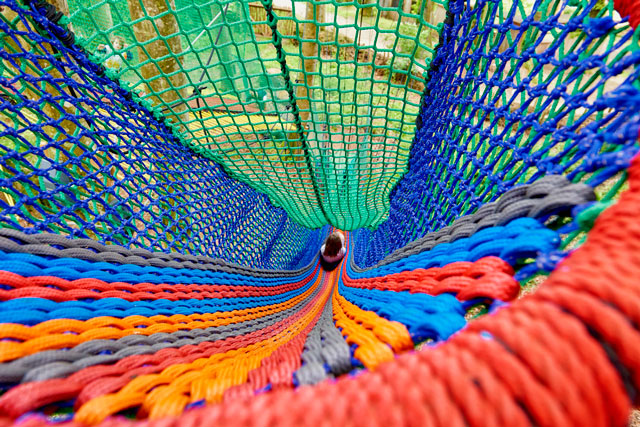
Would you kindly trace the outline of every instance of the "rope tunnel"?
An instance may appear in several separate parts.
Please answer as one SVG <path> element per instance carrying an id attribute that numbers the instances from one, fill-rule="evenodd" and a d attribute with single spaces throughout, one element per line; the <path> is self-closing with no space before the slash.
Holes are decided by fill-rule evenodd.
<path id="1" fill-rule="evenodd" d="M 640 401 L 640 157 L 640 3 L 636 0 L 456 0 L 251 2 L 231 0 L 0 0 L 0 425 L 33 426 L 367 425 L 464 426 L 626 426 Z M 343 231 L 346 254 L 333 271 L 321 264 L 323 242 L 335 230 Z"/>

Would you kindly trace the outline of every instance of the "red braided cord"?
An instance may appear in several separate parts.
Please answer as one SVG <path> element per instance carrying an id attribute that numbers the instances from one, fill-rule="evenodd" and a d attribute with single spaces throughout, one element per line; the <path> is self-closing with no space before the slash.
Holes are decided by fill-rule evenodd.
<path id="1" fill-rule="evenodd" d="M 365 289 L 374 289 L 398 291 L 408 291 L 412 293 L 423 293 L 431 295 L 438 295 L 444 293 L 455 293 L 458 299 L 462 301 L 483 297 L 505 301 L 516 299 L 520 291 L 520 285 L 513 277 L 514 272 L 511 266 L 500 258 L 494 257 L 486 257 L 474 262 L 455 262 L 443 267 L 437 267 L 426 269 L 420 269 L 371 278 L 353 279 L 343 273 L 342 277 L 345 285 Z"/>
<path id="2" fill-rule="evenodd" d="M 633 29 L 637 28 L 640 23 L 640 0 L 614 0 L 614 6 L 616 10 L 620 13 L 621 17 L 629 17 L 629 23 Z"/>
<path id="3" fill-rule="evenodd" d="M 138 283 L 132 284 L 121 282 L 108 283 L 98 279 L 90 278 L 85 278 L 72 281 L 50 276 L 41 276 L 25 277 L 6 271 L 0 271 L 0 285 L 6 285 L 15 289 L 0 290 L 0 301 L 29 297 L 42 298 L 57 302 L 86 299 L 120 298 L 129 301 L 153 300 L 162 299 L 174 301 L 186 299 L 197 299 L 249 297 L 276 295 L 299 288 L 307 284 L 314 276 L 310 275 L 297 282 L 273 286 L 223 285 L 178 284 L 174 285 L 166 284 Z"/>

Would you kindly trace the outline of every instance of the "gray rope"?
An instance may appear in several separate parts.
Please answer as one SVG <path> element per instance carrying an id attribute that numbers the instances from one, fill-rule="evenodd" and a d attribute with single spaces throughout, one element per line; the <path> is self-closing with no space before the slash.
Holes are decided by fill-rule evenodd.
<path id="1" fill-rule="evenodd" d="M 56 378 L 64 378 L 84 368 L 100 364 L 112 364 L 126 357 L 134 355 L 153 354 L 164 348 L 175 348 L 207 342 L 212 342 L 246 334 L 263 329 L 289 317 L 297 312 L 316 296 L 320 290 L 320 286 L 316 286 L 314 290 L 303 300 L 293 307 L 256 319 L 252 319 L 238 323 L 200 329 L 182 330 L 171 333 L 156 333 L 148 336 L 142 335 L 129 335 L 115 340 L 99 339 L 87 341 L 67 350 L 47 350 L 5 363 L 0 363 L 0 383 L 10 383 L 40 381 Z"/>
<path id="2" fill-rule="evenodd" d="M 351 266 L 355 272 L 363 272 L 383 266 L 431 249 L 439 244 L 453 242 L 462 238 L 470 237 L 481 230 L 490 227 L 503 225 L 517 218 L 526 217 L 538 218 L 553 214 L 562 215 L 569 215 L 572 208 L 597 199 L 591 186 L 580 183 L 571 183 L 566 177 L 558 175 L 548 175 L 531 184 L 515 187 L 504 193 L 497 201 L 483 205 L 475 213 L 458 218 L 450 225 L 407 244 L 384 258 L 372 267 L 361 268 L 356 265 L 352 256 L 350 260 Z"/>
<path id="3" fill-rule="evenodd" d="M 294 374 L 300 385 L 310 385 L 318 383 L 333 374 L 335 376 L 349 372 L 352 368 L 350 350 L 349 346 L 333 322 L 332 300 L 329 299 L 317 323 L 307 337 L 301 357 L 304 363 Z"/>
<path id="4" fill-rule="evenodd" d="M 300 275 L 312 269 L 317 262 L 316 258 L 308 265 L 300 269 L 294 270 L 278 270 L 256 269 L 229 263 L 219 259 L 202 256 L 187 255 L 173 252 L 171 253 L 153 252 L 140 248 L 128 249 L 115 245 L 105 245 L 90 239 L 70 239 L 53 233 L 26 234 L 17 230 L 2 227 L 0 231 L 0 250 L 7 252 L 24 253 L 56 258 L 75 258 L 95 262 L 105 262 L 121 264 L 129 264 L 162 268 L 191 269 L 207 270 L 217 272 L 235 273 L 255 277 L 291 277 Z"/>

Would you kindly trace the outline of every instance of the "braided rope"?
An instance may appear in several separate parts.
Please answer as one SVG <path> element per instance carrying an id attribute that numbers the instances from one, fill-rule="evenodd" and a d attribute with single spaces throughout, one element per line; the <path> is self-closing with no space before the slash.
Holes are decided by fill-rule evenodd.
<path id="1" fill-rule="evenodd" d="M 565 176 L 555 175 L 548 175 L 531 184 L 524 185 L 513 188 L 501 195 L 497 201 L 485 204 L 474 213 L 458 218 L 451 224 L 412 242 L 390 254 L 373 266 L 363 268 L 358 266 L 356 256 L 351 264 L 351 269 L 358 273 L 384 266 L 413 255 L 431 250 L 437 245 L 443 243 L 452 243 L 463 238 L 471 237 L 483 229 L 507 224 L 514 219 L 523 217 L 544 218 L 553 215 L 569 215 L 574 207 L 579 206 L 595 200 L 595 195 L 591 187 L 582 183 L 572 184 Z"/>
<path id="2" fill-rule="evenodd" d="M 0 396 L 0 414 L 32 426 L 43 421 L 28 414 L 64 400 L 74 400 L 76 423 L 118 425 L 131 423 L 112 415 L 132 410 L 163 425 L 241 424 L 246 425 L 350 424 L 360 421 L 383 425 L 622 425 L 632 403 L 639 403 L 640 289 L 637 284 L 640 231 L 636 218 L 640 200 L 640 158 L 630 169 L 631 188 L 617 205 L 597 219 L 585 245 L 567 257 L 537 294 L 500 309 L 518 294 L 517 278 L 557 250 L 561 236 L 543 225 L 550 215 L 570 216 L 596 198 L 590 186 L 568 182 L 586 179 L 593 186 L 627 167 L 639 129 L 635 115 L 637 73 L 624 78 L 625 83 L 605 94 L 603 81 L 637 65 L 638 53 L 627 51 L 611 60 L 635 35 L 625 27 L 618 38 L 613 18 L 587 18 L 595 0 L 558 26 L 554 15 L 540 21 L 525 17 L 518 35 L 505 53 L 477 33 L 481 14 L 452 1 L 425 93 L 409 174 L 394 192 L 390 217 L 374 234 L 348 235 L 349 255 L 334 273 L 319 271 L 313 263 L 292 272 L 255 270 L 209 258 L 123 249 L 84 240 L 77 245 L 50 235 L 33 236 L 0 230 L 0 308 L 0 376 L 11 382 L 24 381 Z M 188 251 L 213 229 L 225 229 L 195 251 L 258 266 L 298 267 L 314 256 L 323 231 L 310 232 L 291 226 L 289 220 L 251 192 L 235 189 L 217 167 L 189 154 L 163 156 L 174 148 L 152 146 L 166 162 L 182 161 L 176 181 L 145 181 L 106 213 L 88 209 L 88 203 L 104 203 L 115 190 L 99 187 L 84 200 L 62 181 L 54 193 L 73 197 L 74 210 L 53 198 L 53 190 L 22 194 L 7 211 L 15 228 L 27 203 L 33 200 L 43 219 L 28 231 L 61 230 L 73 236 L 96 234 L 100 240 Z M 32 20 L 45 35 L 26 33 L 34 45 L 50 43 L 54 53 L 26 50 L 16 53 L 19 61 L 45 62 L 66 76 L 71 65 L 81 79 L 117 88 L 110 100 L 137 105 L 99 70 L 86 75 L 86 55 L 75 47 L 72 35 L 55 25 L 62 17 L 39 0 L 17 17 L 29 28 Z M 535 45 L 518 43 L 535 33 L 541 36 L 559 30 L 580 33 L 583 43 L 556 59 L 557 43 L 540 55 Z M 391 254 L 374 268 L 357 269 L 376 262 L 412 237 L 440 227 L 512 187 L 550 172 L 567 174 L 567 179 L 555 175 L 507 192 L 500 200 Z M 173 191 L 156 193 L 135 215 L 149 214 L 168 234 L 152 229 L 132 231 L 133 219 L 121 212 L 131 201 L 165 184 Z M 32 179 L 52 179 L 51 169 L 84 168 L 88 158 L 58 162 L 4 179 L 12 186 L 32 186 Z M 506 63 L 520 67 L 533 56 L 533 75 L 552 62 L 557 83 L 501 78 Z M 178 142 L 164 123 L 157 124 L 144 108 L 140 124 L 126 126 L 161 144 Z M 477 299 L 490 306 L 495 313 L 472 323 L 463 332 L 465 309 Z M 69 92 L 44 102 L 82 104 L 74 91 L 100 99 L 101 89 L 89 91 L 71 79 Z M 99 129 L 90 114 L 66 115 L 82 131 L 61 133 L 75 144 L 86 129 Z M 290 392 L 296 383 L 309 384 L 361 365 L 370 371 Z M 531 97 L 515 112 L 497 99 L 509 88 Z M 166 196 L 214 198 L 223 193 L 215 206 L 180 201 L 166 208 Z M 501 22 L 482 21 L 502 40 L 513 28 L 513 15 Z M 616 1 L 617 9 L 637 26 L 636 2 Z M 511 137 L 495 133 L 500 119 L 522 122 Z M 12 115 L 21 114 L 17 106 L 38 107 L 21 94 L 5 105 Z M 105 237 L 94 225 L 107 214 L 119 217 Z M 29 130 L 39 132 L 43 126 L 60 127 L 63 119 L 43 116 Z M 272 8 L 269 19 L 280 58 L 284 53 Z M 35 152 L 9 149 L 6 157 L 12 164 Z M 70 225 L 66 221 L 79 215 L 75 207 L 99 216 Z M 496 15 L 495 2 L 476 1 L 479 12 Z M 611 36 L 613 41 L 601 52 L 591 52 L 589 46 Z M 31 147 L 17 128 L 1 132 Z M 221 237 L 231 237 L 231 253 L 218 250 Z M 579 83 L 592 70 L 597 74 L 593 88 Z M 41 84 L 61 84 L 44 72 L 36 80 Z M 422 352 L 409 352 L 424 339 L 434 341 Z M 493 59 L 501 79 L 485 72 Z M 291 248 L 281 242 L 290 231 L 295 234 Z M 177 414 L 206 402 L 219 405 Z M 21 32 L 0 19 L 0 25 L 14 35 Z M 123 114 L 110 106 L 96 115 Z M 562 125 L 563 115 L 586 112 Z M 526 111 L 536 98 L 535 115 Z M 540 116 L 553 103 L 547 121 Z M 253 246 L 257 235 L 268 243 Z M 477 124 L 491 119 L 490 130 Z M 235 254 L 233 243 L 245 239 Z M 3 50 L 3 61 L 15 60 Z"/>
<path id="3" fill-rule="evenodd" d="M 332 374 L 336 376 L 349 372 L 352 368 L 350 350 L 347 344 L 333 322 L 333 316 L 332 299 L 330 299 L 325 306 L 324 310 L 317 324 L 308 335 L 304 345 L 304 351 L 301 355 L 303 364 L 295 373 L 295 377 L 299 385 L 312 385 L 320 382 Z"/>
<path id="4" fill-rule="evenodd" d="M 196 345 L 206 342 L 211 342 L 251 333 L 268 327 L 287 318 L 304 306 L 319 292 L 317 288 L 294 306 L 261 317 L 213 327 L 155 333 L 148 336 L 140 335 L 127 335 L 115 340 L 97 339 L 83 342 L 69 349 L 44 351 L 9 362 L 0 364 L 0 382 L 7 383 L 38 381 L 55 378 L 63 378 L 84 368 L 95 365 L 113 363 L 132 355 L 153 354 L 164 348 L 175 348 Z M 111 354 L 102 354 L 108 351 Z"/>
<path id="5" fill-rule="evenodd" d="M 0 354 L 7 356 L 0 365 L 0 375 L 6 381 L 24 381 L 0 399 L 0 410 L 14 417 L 60 399 L 76 399 L 77 419 L 94 422 L 127 407 L 140 405 L 143 411 L 153 417 L 179 414 L 202 393 L 192 388 L 187 398 L 176 384 L 167 383 L 166 394 L 144 393 L 135 397 L 127 375 L 131 372 L 147 375 L 176 370 L 178 365 L 237 350 L 250 351 L 254 342 L 290 329 L 305 307 L 317 306 L 319 287 L 309 287 L 313 276 L 334 288 L 330 303 L 292 340 L 279 343 L 274 353 L 247 359 L 248 370 L 238 370 L 224 385 L 207 385 L 207 402 L 246 398 L 263 388 L 291 387 L 296 380 L 299 384 L 314 384 L 330 375 L 348 371 L 354 361 L 374 370 L 422 340 L 442 341 L 465 325 L 463 305 L 459 302 L 476 298 L 510 301 L 519 293 L 512 266 L 516 260 L 555 249 L 559 236 L 532 218 L 523 218 L 531 209 L 517 209 L 503 216 L 507 224 L 484 228 L 451 243 L 441 242 L 425 251 L 357 275 L 346 261 L 338 271 L 327 275 L 305 274 L 278 278 L 260 274 L 244 274 L 244 269 L 189 268 L 170 255 L 160 255 L 161 262 L 154 266 L 150 261 L 158 258 L 148 253 L 141 263 L 137 254 L 82 241 L 85 260 L 60 257 L 75 249 L 55 244 L 65 242 L 50 236 L 23 236 L 10 232 L 9 246 L 22 246 L 17 253 L 0 253 L 3 265 L 24 275 L 8 272 L 1 273 L 0 308 L 5 314 L 30 319 L 36 326 L 2 325 L 0 336 L 19 342 L 0 342 Z M 550 178 L 540 186 L 509 193 L 544 198 L 554 189 Z M 584 203 L 592 192 L 583 190 L 584 198 L 570 198 L 566 205 L 554 201 L 555 213 Z M 91 319 L 77 323 L 56 317 L 73 315 Z M 155 321 L 141 319 L 144 310 L 152 310 Z M 225 371 L 225 359 L 215 359 L 215 369 Z M 221 312 L 216 314 L 214 300 L 219 299 Z M 332 310 L 335 326 L 327 318 Z M 509 205 L 507 196 L 498 203 Z M 163 309 L 174 316 L 161 316 Z M 175 309 L 188 310 L 176 316 Z M 190 316 L 195 309 L 205 313 Z M 445 293 L 457 293 L 457 299 Z M 122 278 L 137 279 L 126 283 Z"/>
<path id="6" fill-rule="evenodd" d="M 255 268 L 250 268 L 227 262 L 223 260 L 204 256 L 196 256 L 174 252 L 168 253 L 152 252 L 142 248 L 127 249 L 116 245 L 104 245 L 94 240 L 88 239 L 71 239 L 51 233 L 27 234 L 14 229 L 4 228 L 0 230 L 0 250 L 15 253 L 25 253 L 56 258 L 71 258 L 97 262 L 104 262 L 122 264 L 131 264 L 139 266 L 151 266 L 160 268 L 193 269 L 234 273 L 258 277 L 288 277 L 301 275 L 313 268 L 316 263 L 315 259 L 306 266 L 295 270 L 271 270 Z"/>
<path id="7" fill-rule="evenodd" d="M 354 378 L 322 383 L 313 388 L 303 388 L 295 392 L 284 390 L 257 396 L 250 400 L 231 400 L 221 405 L 190 411 L 180 417 L 136 423 L 120 419 L 109 419 L 102 425 L 111 427 L 131 425 L 158 426 L 196 426 L 202 423 L 287 426 L 320 423 L 342 425 L 351 420 L 366 420 L 381 425 L 524 425 L 530 423 L 542 425 L 625 425 L 632 402 L 639 403 L 637 390 L 640 386 L 640 363 L 637 356 L 640 292 L 636 279 L 640 273 L 635 257 L 640 249 L 640 224 L 635 220 L 640 206 L 640 160 L 636 159 L 629 171 L 630 189 L 622 195 L 620 202 L 605 212 L 597 219 L 586 243 L 564 261 L 537 293 L 521 300 L 489 317 L 474 322 L 465 330 L 438 347 L 402 356 L 389 363 L 379 365 L 375 372 L 366 372 Z"/>
<path id="8" fill-rule="evenodd" d="M 118 298 L 129 302 L 136 301 L 152 301 L 160 299 L 171 301 L 175 301 L 191 299 L 218 299 L 225 298 L 258 297 L 268 295 L 278 295 L 298 288 L 302 285 L 303 281 L 269 286 L 227 285 L 144 283 L 106 282 L 101 280 L 88 278 L 69 280 L 51 276 L 43 276 L 25 277 L 6 271 L 0 271 L 0 285 L 10 289 L 0 291 L 0 300 L 4 301 L 19 298 L 41 298 L 56 302 L 77 300 L 113 298 Z"/>
<path id="9" fill-rule="evenodd" d="M 514 270 L 508 263 L 497 257 L 486 257 L 474 262 L 463 261 L 450 263 L 443 267 L 423 268 L 388 275 L 369 278 L 352 278 L 343 274 L 343 282 L 345 286 L 363 289 L 369 289 L 388 290 L 398 292 L 407 291 L 411 293 L 422 293 L 430 295 L 438 295 L 446 293 L 454 293 L 459 301 L 466 301 L 481 297 L 487 297 L 494 300 L 511 301 L 519 295 L 520 285 L 513 277 Z"/>
<path id="10" fill-rule="evenodd" d="M 622 18 L 629 17 L 629 23 L 633 28 L 637 28 L 640 23 L 640 5 L 637 0 L 614 0 L 614 5 L 616 9 L 620 14 Z"/>
<path id="11" fill-rule="evenodd" d="M 6 361 L 33 354 L 39 351 L 72 347 L 86 341 L 97 339 L 115 339 L 134 334 L 149 335 L 160 332 L 174 332 L 178 330 L 187 330 L 226 325 L 250 319 L 257 318 L 294 306 L 313 292 L 313 285 L 302 294 L 278 304 L 265 305 L 250 309 L 236 310 L 229 312 L 220 311 L 216 313 L 196 314 L 187 316 L 178 314 L 170 316 L 157 315 L 150 318 L 141 316 L 132 316 L 119 319 L 112 317 L 95 317 L 87 321 L 71 320 L 65 318 L 46 321 L 31 327 L 17 324 L 4 324 L 0 330 L 0 339 L 5 340 L 0 343 L 0 362 Z"/>
<path id="12" fill-rule="evenodd" d="M 420 268 L 441 267 L 453 262 L 462 261 L 475 261 L 488 256 L 497 256 L 512 264 L 519 259 L 551 252 L 559 246 L 560 242 L 559 234 L 555 231 L 548 229 L 537 220 L 530 218 L 518 218 L 503 226 L 496 226 L 482 229 L 468 238 L 461 238 L 451 243 L 441 243 L 428 250 L 401 259 L 392 263 L 372 269 L 364 270 L 352 269 L 353 263 L 349 263 L 348 268 L 349 276 L 356 278 L 367 278 Z"/>
<path id="13" fill-rule="evenodd" d="M 316 293 L 302 309 L 272 325 L 247 334 L 213 342 L 207 341 L 195 346 L 188 345 L 177 348 L 167 348 L 150 355 L 125 357 L 111 366 L 100 365 L 83 369 L 64 379 L 54 379 L 42 382 L 30 382 L 16 387 L 0 398 L 0 411 L 16 416 L 29 410 L 60 399 L 59 389 L 72 391 L 81 410 L 77 417 L 106 415 L 117 412 L 121 404 L 134 405 L 142 403 L 132 396 L 126 397 L 128 390 L 139 384 L 144 387 L 147 376 L 157 372 L 163 376 L 166 370 L 166 381 L 171 382 L 174 378 L 173 372 L 182 364 L 189 364 L 198 369 L 203 367 L 202 362 L 206 360 L 216 369 L 225 369 L 219 364 L 223 360 L 234 360 L 238 363 L 245 360 L 250 363 L 252 359 L 244 359 L 257 351 L 258 360 L 269 355 L 259 351 L 267 346 L 278 346 L 278 342 L 286 342 L 297 335 L 296 329 L 311 321 L 314 313 L 318 311 L 322 301 L 321 293 L 327 294 L 327 290 L 322 291 L 320 276 L 315 281 Z M 110 381 L 110 389 L 112 393 L 127 384 L 121 395 L 108 395 L 102 385 L 103 379 Z M 131 375 L 138 375 L 137 379 L 130 383 Z M 114 382 L 113 377 L 120 378 Z M 88 410 L 85 404 L 90 403 Z M 228 384 L 227 388 L 236 384 Z M 162 406 L 162 401 L 157 404 Z"/>

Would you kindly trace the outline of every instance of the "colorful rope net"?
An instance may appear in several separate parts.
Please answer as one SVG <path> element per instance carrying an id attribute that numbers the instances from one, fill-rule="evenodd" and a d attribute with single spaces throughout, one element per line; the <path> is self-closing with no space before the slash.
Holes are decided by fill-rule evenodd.
<path id="1" fill-rule="evenodd" d="M 415 2 L 411 13 L 380 3 L 295 2 L 289 14 L 272 3 L 142 0 L 78 1 L 0 0 L 0 317 L 0 423 L 10 425 L 322 425 L 624 425 L 640 398 L 640 262 L 640 160 L 636 157 L 640 132 L 640 5 L 637 1 Z M 346 229 L 347 256 L 333 272 L 320 268 L 318 250 L 333 228 Z M 410 55 L 398 46 L 411 41 Z"/>

